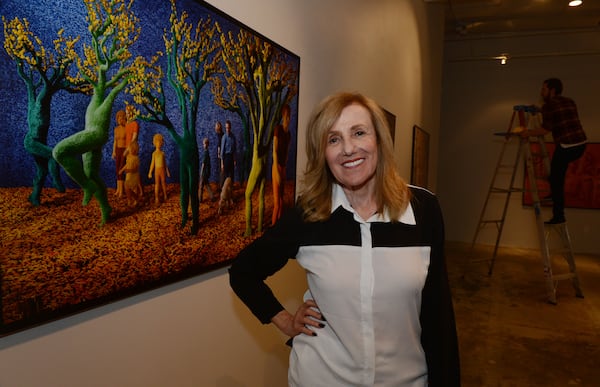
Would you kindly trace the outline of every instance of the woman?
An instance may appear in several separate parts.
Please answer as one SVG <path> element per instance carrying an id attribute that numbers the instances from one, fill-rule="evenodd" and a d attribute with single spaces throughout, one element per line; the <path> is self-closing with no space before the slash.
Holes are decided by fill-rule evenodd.
<path id="1" fill-rule="evenodd" d="M 442 215 L 436 198 L 428 191 L 407 185 L 397 172 L 391 138 L 384 114 L 375 102 L 359 94 L 339 93 L 329 97 L 319 104 L 309 120 L 306 137 L 307 165 L 304 178 L 304 189 L 295 209 L 286 212 L 276 225 L 242 251 L 230 269 L 230 282 L 237 295 L 263 323 L 272 323 L 293 339 L 288 378 L 290 386 L 460 386 L 458 350 L 454 317 L 444 258 L 444 235 Z M 304 297 L 304 302 L 294 314 L 285 310 L 264 282 L 265 278 L 273 274 L 284 266 L 289 258 L 294 258 L 306 269 L 309 288 Z"/>

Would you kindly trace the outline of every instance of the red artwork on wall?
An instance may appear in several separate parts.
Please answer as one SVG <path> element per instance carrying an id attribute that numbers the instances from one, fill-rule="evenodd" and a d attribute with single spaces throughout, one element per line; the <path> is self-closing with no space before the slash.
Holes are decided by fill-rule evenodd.
<path id="1" fill-rule="evenodd" d="M 567 173 L 565 183 L 565 206 L 571 208 L 600 209 L 600 143 L 588 143 L 585 152 L 581 158 L 570 164 Z M 533 203 L 532 197 L 530 191 L 530 185 L 527 173 L 524 173 L 524 182 L 523 205 L 531 206 Z M 548 180 L 537 180 L 538 190 L 542 197 L 548 194 L 550 191 Z M 534 157 L 534 167 L 536 175 L 542 175 L 544 167 L 542 158 Z M 551 158 L 555 147 L 554 143 L 545 143 L 551 160 Z M 539 154 L 539 144 L 533 142 L 532 147 L 532 154 Z M 551 202 L 541 202 L 546 206 L 551 206 Z"/>

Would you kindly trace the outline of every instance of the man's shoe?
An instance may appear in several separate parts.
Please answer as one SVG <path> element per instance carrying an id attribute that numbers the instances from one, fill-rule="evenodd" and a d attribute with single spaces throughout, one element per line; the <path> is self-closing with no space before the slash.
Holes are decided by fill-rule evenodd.
<path id="1" fill-rule="evenodd" d="M 553 217 L 549 220 L 544 222 L 545 224 L 550 225 L 557 224 L 561 224 L 566 222 L 566 220 L 564 217 L 558 218 Z"/>

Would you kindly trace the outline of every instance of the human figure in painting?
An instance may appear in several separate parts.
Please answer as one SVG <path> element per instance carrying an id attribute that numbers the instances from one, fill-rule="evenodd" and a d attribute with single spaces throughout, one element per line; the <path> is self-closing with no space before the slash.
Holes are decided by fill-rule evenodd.
<path id="1" fill-rule="evenodd" d="M 138 201 L 142 199 L 143 193 L 139 171 L 140 163 L 138 155 L 139 151 L 139 145 L 137 141 L 132 141 L 128 148 L 125 165 L 118 173 L 125 173 L 125 178 L 124 185 L 126 196 L 128 201 L 128 205 L 133 206 L 137 205 Z"/>
<path id="2" fill-rule="evenodd" d="M 399 173 L 387 120 L 378 103 L 360 94 L 340 93 L 328 97 L 318 105 L 311 115 L 306 132 L 307 165 L 304 176 L 304 189 L 294 207 L 287 209 L 277 223 L 240 252 L 229 270 L 231 287 L 262 323 L 271 323 L 291 339 L 292 347 L 289 360 L 288 378 L 289 386 L 363 386 L 460 387 L 460 371 L 457 334 L 445 260 L 443 216 L 436 195 L 424 189 L 408 185 Z M 291 257 L 305 270 L 308 288 L 298 309 L 288 312 L 279 301 L 264 280 L 283 268 Z"/>
<path id="3" fill-rule="evenodd" d="M 541 136 L 551 133 L 555 144 L 555 149 L 551 161 L 551 166 L 549 179 L 553 206 L 553 217 L 544 223 L 549 224 L 560 224 L 566 221 L 564 212 L 565 198 L 565 179 L 569 164 L 580 158 L 586 149 L 587 138 L 579 119 L 577 107 L 573 100 L 562 95 L 563 87 L 562 81 L 554 77 L 544 81 L 540 93 L 544 103 L 541 108 L 542 116 L 542 122 L 541 127 L 521 132 L 521 136 Z"/>
<path id="4" fill-rule="evenodd" d="M 114 131 L 114 136 L 112 156 L 113 160 L 115 160 L 117 185 L 116 187 L 115 196 L 122 197 L 124 193 L 124 185 L 125 175 L 118 172 L 123 168 L 125 161 L 126 137 L 126 127 L 127 121 L 126 112 L 123 110 L 119 110 L 116 114 L 116 125 Z"/>
<path id="5" fill-rule="evenodd" d="M 291 136 L 289 131 L 290 115 L 290 109 L 289 105 L 283 105 L 281 112 L 281 124 L 276 126 L 273 137 L 272 168 L 273 211 L 272 216 L 272 226 L 281 217 L 284 206 L 284 190 L 286 178 L 286 168 Z"/>
<path id="6" fill-rule="evenodd" d="M 220 197 L 218 205 L 218 210 L 217 212 L 220 216 L 224 211 L 233 207 L 233 191 L 232 187 L 233 181 L 231 177 L 227 177 L 224 182 L 223 186 L 220 193 Z"/>
<path id="7" fill-rule="evenodd" d="M 155 204 L 160 204 L 160 194 L 162 190 L 163 201 L 167 201 L 167 196 L 166 177 L 170 177 L 170 173 L 164 152 L 161 149 L 164 143 L 164 137 L 158 133 L 153 136 L 153 144 L 155 148 L 153 152 L 150 166 L 148 174 L 148 178 L 152 178 L 153 170 L 155 179 L 154 190 Z"/>
<path id="8" fill-rule="evenodd" d="M 215 122 L 215 127 L 214 129 L 217 136 L 217 159 L 219 171 L 219 177 L 217 183 L 217 189 L 220 190 L 223 184 L 224 180 L 222 170 L 220 166 L 222 165 L 221 158 L 221 142 L 224 135 L 222 125 L 220 121 Z"/>
<path id="9" fill-rule="evenodd" d="M 204 188 L 206 187 L 211 201 L 214 200 L 215 196 L 209 182 L 210 177 L 211 173 L 211 166 L 209 148 L 209 142 L 208 138 L 204 138 L 202 143 L 203 145 L 203 155 L 201 161 L 200 177 L 199 194 L 199 199 L 201 203 L 202 201 Z"/>
<path id="10" fill-rule="evenodd" d="M 126 110 L 127 122 L 125 127 L 126 135 L 126 147 L 128 148 L 132 142 L 137 141 L 139 133 L 139 125 L 135 118 L 135 113 L 136 115 L 135 109 L 133 105 L 127 105 Z M 124 154 L 127 155 L 127 149 Z M 139 143 L 138 148 L 139 150 Z"/>
<path id="11" fill-rule="evenodd" d="M 233 181 L 234 177 L 235 158 L 236 150 L 236 140 L 232 132 L 231 126 L 231 122 L 227 119 L 225 126 L 225 132 L 221 141 L 221 150 L 220 148 L 222 178 L 226 180 L 229 176 Z"/>

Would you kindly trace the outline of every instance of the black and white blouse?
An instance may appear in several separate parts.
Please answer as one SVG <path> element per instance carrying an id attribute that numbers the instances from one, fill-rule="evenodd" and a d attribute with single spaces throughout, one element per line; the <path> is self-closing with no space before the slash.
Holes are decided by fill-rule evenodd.
<path id="1" fill-rule="evenodd" d="M 387 213 L 374 215 L 365 221 L 352 209 L 341 187 L 334 184 L 332 196 L 332 215 L 324 222 L 303 222 L 300 209 L 289 210 L 276 225 L 242 251 L 230 269 L 230 281 L 235 292 L 264 324 L 283 308 L 263 280 L 284 266 L 289 258 L 295 258 L 306 271 L 308 288 L 303 298 L 315 300 L 326 320 L 325 327 L 317 330 L 318 336 L 299 335 L 294 338 L 290 357 L 289 386 L 460 386 L 457 337 L 443 251 L 444 235 L 442 214 L 436 197 L 427 190 L 411 186 L 412 201 L 397 223 L 391 221 Z"/>

